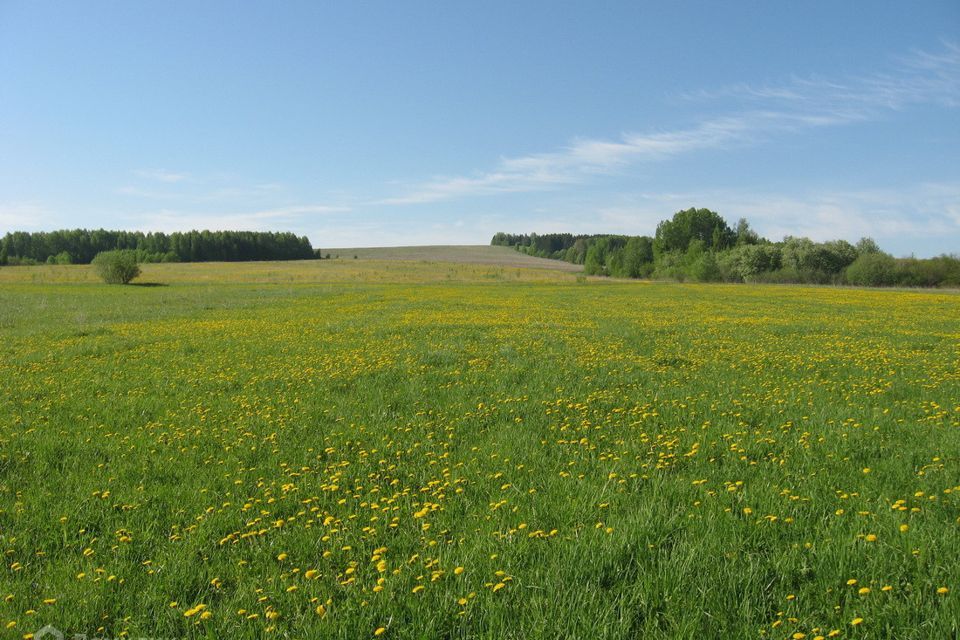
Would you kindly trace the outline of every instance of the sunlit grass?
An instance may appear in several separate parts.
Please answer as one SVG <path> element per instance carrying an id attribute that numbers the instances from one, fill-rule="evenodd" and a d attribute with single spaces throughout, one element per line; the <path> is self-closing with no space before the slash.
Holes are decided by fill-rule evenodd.
<path id="1" fill-rule="evenodd" d="M 111 637 L 374 637 L 554 638 L 952 637 L 958 634 L 960 555 L 960 297 L 951 294 L 785 287 L 576 282 L 574 274 L 493 266 L 332 260 L 323 262 L 145 266 L 143 280 L 169 286 L 127 287 L 94 284 L 85 267 L 0 269 L 0 354 L 0 628 L 18 638 L 50 623 L 66 632 Z"/>

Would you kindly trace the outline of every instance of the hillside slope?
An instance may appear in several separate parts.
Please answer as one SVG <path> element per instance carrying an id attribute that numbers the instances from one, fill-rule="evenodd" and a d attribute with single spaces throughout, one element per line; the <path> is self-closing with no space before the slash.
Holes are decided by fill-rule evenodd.
<path id="1" fill-rule="evenodd" d="M 491 264 L 513 267 L 544 268 L 572 272 L 582 271 L 582 266 L 561 261 L 529 256 L 508 247 L 483 245 L 436 245 L 434 246 L 417 246 L 323 249 L 324 258 L 328 253 L 332 258 L 351 259 L 355 257 L 360 260 L 448 262 L 456 263 Z"/>

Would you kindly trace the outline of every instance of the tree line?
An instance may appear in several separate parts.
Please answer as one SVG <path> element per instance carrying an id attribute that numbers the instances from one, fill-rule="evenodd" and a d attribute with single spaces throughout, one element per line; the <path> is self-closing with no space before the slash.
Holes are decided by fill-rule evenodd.
<path id="1" fill-rule="evenodd" d="M 815 242 L 807 238 L 789 236 L 777 243 L 758 235 L 742 217 L 733 228 L 718 214 L 708 209 L 691 208 L 677 212 L 672 218 L 659 222 L 654 236 L 547 234 L 494 234 L 491 245 L 511 246 L 526 254 L 582 264 L 587 275 L 606 275 L 625 278 L 660 278 L 706 282 L 763 282 L 858 285 L 863 286 L 916 286 L 925 287 L 960 286 L 960 256 L 944 255 L 928 259 L 896 258 L 882 251 L 871 238 L 863 238 L 855 244 L 842 240 Z"/>
<path id="2" fill-rule="evenodd" d="M 315 250 L 306 236 L 298 236 L 289 232 L 219 231 L 195 231 L 166 233 L 75 229 L 46 232 L 8 232 L 0 241 L 0 265 L 51 263 L 62 264 L 89 264 L 100 252 L 121 250 L 134 252 L 137 262 L 182 262 L 292 260 L 320 258 L 319 249 Z"/>

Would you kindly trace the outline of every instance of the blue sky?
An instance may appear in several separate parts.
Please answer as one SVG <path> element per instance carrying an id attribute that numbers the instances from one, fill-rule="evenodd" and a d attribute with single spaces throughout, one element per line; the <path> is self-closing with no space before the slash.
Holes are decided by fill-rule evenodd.
<path id="1" fill-rule="evenodd" d="M 742 216 L 771 240 L 791 233 L 816 239 L 873 237 L 894 255 L 960 252 L 960 2 L 824 2 L 580 2 L 250 2 L 0 2 L 0 231 L 96 227 L 173 231 L 195 228 L 290 230 L 308 235 L 316 247 L 487 243 L 495 231 L 653 234 L 657 222 L 689 206 L 712 208 L 733 223 Z"/>

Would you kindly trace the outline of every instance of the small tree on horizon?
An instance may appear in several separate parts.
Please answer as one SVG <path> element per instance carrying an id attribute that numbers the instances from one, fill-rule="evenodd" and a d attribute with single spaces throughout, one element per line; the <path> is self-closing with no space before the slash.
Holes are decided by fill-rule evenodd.
<path id="1" fill-rule="evenodd" d="M 135 251 L 129 250 L 102 251 L 96 255 L 91 263 L 106 284 L 128 284 L 141 273 L 137 263 Z"/>

